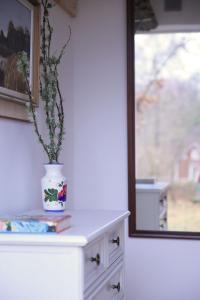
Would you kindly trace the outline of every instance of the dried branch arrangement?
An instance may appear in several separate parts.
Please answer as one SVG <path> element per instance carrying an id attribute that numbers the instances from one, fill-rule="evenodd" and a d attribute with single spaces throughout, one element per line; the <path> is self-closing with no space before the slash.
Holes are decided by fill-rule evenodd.
<path id="1" fill-rule="evenodd" d="M 54 4 L 48 0 L 42 0 L 41 2 L 43 13 L 41 28 L 40 64 L 40 96 L 43 106 L 45 114 L 48 137 L 48 142 L 45 141 L 40 132 L 36 112 L 36 107 L 33 102 L 33 98 L 29 81 L 29 60 L 26 52 L 19 53 L 18 69 L 23 75 L 26 83 L 27 93 L 29 98 L 28 109 L 31 116 L 35 131 L 42 146 L 49 159 L 50 164 L 58 163 L 59 156 L 62 146 L 64 135 L 64 120 L 63 99 L 60 88 L 58 74 L 58 67 L 69 43 L 71 36 L 71 29 L 69 26 L 69 36 L 67 41 L 57 55 L 51 53 L 51 48 L 53 29 L 50 23 L 49 16 L 49 11 L 53 8 Z"/>

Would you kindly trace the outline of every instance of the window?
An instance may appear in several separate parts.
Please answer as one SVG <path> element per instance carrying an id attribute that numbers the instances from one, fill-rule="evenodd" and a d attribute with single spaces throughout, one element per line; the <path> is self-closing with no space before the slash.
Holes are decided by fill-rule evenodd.
<path id="1" fill-rule="evenodd" d="M 145 29 L 147 25 L 142 24 L 142 33 L 138 34 L 133 32 L 139 24 L 138 19 L 138 1 L 127 0 L 127 53 L 128 87 L 128 152 L 129 208 L 131 212 L 129 223 L 129 236 L 148 237 L 199 238 L 200 234 L 200 87 L 200 65 L 198 60 L 200 45 L 200 33 L 191 29 L 187 31 L 171 29 L 166 32 L 153 31 L 153 34 Z M 154 12 L 150 11 L 152 22 L 148 21 L 148 26 L 154 29 L 157 23 Z M 134 30 L 134 19 L 137 21 Z"/>

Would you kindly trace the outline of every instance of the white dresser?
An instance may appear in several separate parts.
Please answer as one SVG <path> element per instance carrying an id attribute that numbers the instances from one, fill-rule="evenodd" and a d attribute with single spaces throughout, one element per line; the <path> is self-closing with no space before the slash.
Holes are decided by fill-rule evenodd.
<path id="1" fill-rule="evenodd" d="M 0 298 L 3 300 L 112 300 L 120 300 L 125 299 L 124 280 L 124 220 L 130 213 L 126 211 L 68 211 L 72 215 L 71 228 L 59 234 L 0 234 Z"/>
<path id="2" fill-rule="evenodd" d="M 151 230 L 155 231 L 163 230 L 161 231 L 167 230 L 167 196 L 169 184 L 165 182 L 158 182 L 151 184 L 145 184 L 140 183 L 136 184 L 136 226 L 138 230 Z"/>

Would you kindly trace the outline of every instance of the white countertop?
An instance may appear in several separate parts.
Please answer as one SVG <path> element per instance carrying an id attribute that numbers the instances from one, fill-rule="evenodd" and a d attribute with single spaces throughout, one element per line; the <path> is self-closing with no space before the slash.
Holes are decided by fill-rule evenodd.
<path id="1" fill-rule="evenodd" d="M 136 186 L 136 191 L 142 192 L 146 192 L 161 191 L 167 189 L 169 185 L 169 183 L 165 182 L 156 182 L 154 183 L 137 183 Z"/>
<path id="2" fill-rule="evenodd" d="M 65 231 L 58 234 L 56 233 L 38 234 L 4 233 L 0 233 L 0 245 L 49 245 L 56 246 L 54 245 L 67 246 L 85 246 L 89 242 L 94 239 L 100 234 L 105 232 L 114 225 L 124 219 L 130 214 L 129 211 L 90 210 L 67 210 L 66 213 L 72 215 L 71 222 L 71 227 Z"/>

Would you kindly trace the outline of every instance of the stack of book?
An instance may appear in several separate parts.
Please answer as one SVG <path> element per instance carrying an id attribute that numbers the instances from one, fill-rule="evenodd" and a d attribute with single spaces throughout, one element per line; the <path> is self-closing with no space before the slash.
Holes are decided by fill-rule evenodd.
<path id="1" fill-rule="evenodd" d="M 69 228 L 70 227 L 70 223 L 71 217 L 69 214 L 64 214 L 60 215 L 51 213 L 35 212 L 29 212 L 25 214 L 21 214 L 13 216 L 1 216 L 0 214 L 0 233 L 58 233 Z"/>

